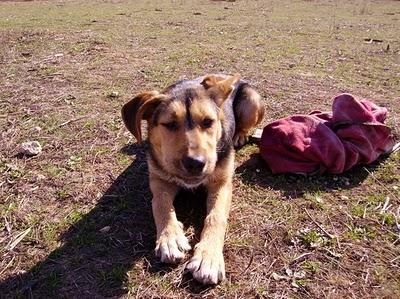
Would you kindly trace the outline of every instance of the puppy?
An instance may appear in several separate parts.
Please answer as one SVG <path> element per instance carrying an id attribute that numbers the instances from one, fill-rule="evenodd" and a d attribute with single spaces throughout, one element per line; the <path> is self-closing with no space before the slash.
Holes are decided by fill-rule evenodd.
<path id="1" fill-rule="evenodd" d="M 180 188 L 192 189 L 202 185 L 207 189 L 207 214 L 199 243 L 195 245 L 192 258 L 188 262 L 186 267 L 196 280 L 204 284 L 215 284 L 225 278 L 225 268 L 223 254 L 223 246 L 232 194 L 232 178 L 234 170 L 234 147 L 242 146 L 247 140 L 249 131 L 262 121 L 264 113 L 260 95 L 248 84 L 240 79 L 238 74 L 234 76 L 218 75 L 208 75 L 192 80 L 182 80 L 168 87 L 161 92 L 153 91 L 144 92 L 137 95 L 122 108 L 122 118 L 127 128 L 136 138 L 138 142 L 142 142 L 141 121 L 146 120 L 148 124 L 148 165 L 152 197 L 152 209 L 157 231 L 155 253 L 164 263 L 175 263 L 181 260 L 191 248 L 183 230 L 183 225 L 177 219 L 173 204 L 174 199 Z"/>

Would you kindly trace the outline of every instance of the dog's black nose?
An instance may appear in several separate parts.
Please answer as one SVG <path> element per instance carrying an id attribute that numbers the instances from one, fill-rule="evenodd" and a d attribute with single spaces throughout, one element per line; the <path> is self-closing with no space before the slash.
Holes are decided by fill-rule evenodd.
<path id="1" fill-rule="evenodd" d="M 186 157 L 182 159 L 182 163 L 185 169 L 189 172 L 193 174 L 197 174 L 201 172 L 203 169 L 205 165 L 205 163 L 204 158 L 200 156 L 196 157 L 192 157 L 186 156 Z"/>

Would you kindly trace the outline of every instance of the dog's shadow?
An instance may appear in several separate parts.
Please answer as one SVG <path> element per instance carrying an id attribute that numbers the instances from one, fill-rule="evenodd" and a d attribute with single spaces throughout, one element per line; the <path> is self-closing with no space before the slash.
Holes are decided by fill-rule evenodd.
<path id="1" fill-rule="evenodd" d="M 134 144 L 121 149 L 126 154 L 136 156 L 134 162 L 122 172 L 99 200 L 95 207 L 88 213 L 75 222 L 60 238 L 63 245 L 49 254 L 46 258 L 24 273 L 8 278 L 0 283 L 0 298 L 55 298 L 60 297 L 77 298 L 121 297 L 128 292 L 125 283 L 128 273 L 139 260 L 143 261 L 140 266 L 149 272 L 167 272 L 171 270 L 170 266 L 160 263 L 154 256 L 154 249 L 156 233 L 151 210 L 151 193 L 149 189 L 147 164 L 145 155 L 146 147 Z M 194 227 L 193 240 L 198 239 L 202 221 L 205 216 L 205 195 L 200 191 L 200 197 L 191 193 L 182 192 L 178 195 L 175 201 L 178 217 L 183 223 Z M 184 279 L 184 286 L 194 291 L 203 289 L 186 275 Z M 195 196 L 195 205 L 187 203 L 192 202 Z M 187 195 L 192 198 L 187 201 Z"/>
<path id="2" fill-rule="evenodd" d="M 154 249 L 156 232 L 151 210 L 151 193 L 149 189 L 148 174 L 146 159 L 146 147 L 134 144 L 121 149 L 126 154 L 135 156 L 135 161 L 117 177 L 92 210 L 80 218 L 61 236 L 62 246 L 52 252 L 43 260 L 26 272 L 8 278 L 0 283 L 0 298 L 55 298 L 59 297 L 76 298 L 120 297 L 127 294 L 126 282 L 128 274 L 140 260 L 140 269 L 152 273 L 157 272 L 166 273 L 174 268 L 161 263 L 154 257 Z M 311 179 L 293 175 L 273 175 L 261 160 L 257 153 L 237 168 L 236 173 L 239 178 L 249 183 L 282 191 L 283 196 L 287 198 L 297 198 L 305 192 L 309 192 L 339 188 L 351 188 L 359 184 L 368 176 L 368 172 L 357 167 L 341 176 L 328 175 L 315 177 Z M 186 226 L 192 228 L 192 244 L 198 241 L 206 211 L 206 191 L 201 189 L 192 192 L 184 191 L 179 193 L 174 203 L 178 217 Z M 194 281 L 190 275 L 185 275 L 179 285 L 194 294 L 204 292 L 206 288 Z M 380 161 L 367 167 L 371 169 Z"/>

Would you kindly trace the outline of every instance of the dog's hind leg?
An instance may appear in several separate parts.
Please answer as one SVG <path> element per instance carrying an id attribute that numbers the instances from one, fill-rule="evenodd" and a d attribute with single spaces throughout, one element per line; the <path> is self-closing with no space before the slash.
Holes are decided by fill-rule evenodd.
<path id="1" fill-rule="evenodd" d="M 250 130 L 257 126 L 262 120 L 264 116 L 265 111 L 264 107 L 262 103 L 261 97 L 258 92 L 253 89 L 249 84 L 243 82 L 238 88 L 234 101 L 234 110 L 236 122 L 236 127 L 235 134 L 233 139 L 233 143 L 235 147 L 239 147 L 244 145 L 247 141 Z"/>

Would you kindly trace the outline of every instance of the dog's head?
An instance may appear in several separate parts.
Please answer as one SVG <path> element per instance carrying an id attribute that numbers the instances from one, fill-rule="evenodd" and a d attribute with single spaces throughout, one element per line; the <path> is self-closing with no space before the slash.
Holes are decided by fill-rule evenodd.
<path id="1" fill-rule="evenodd" d="M 222 122 L 224 118 L 222 106 L 224 102 L 229 96 L 235 83 L 239 80 L 239 76 L 223 77 L 211 75 L 205 77 L 200 84 L 180 82 L 169 87 L 162 93 L 154 91 L 140 93 L 122 107 L 122 118 L 127 128 L 136 138 L 139 143 L 142 139 L 141 128 L 141 120 L 148 120 L 148 137 L 150 145 L 150 155 L 161 168 L 188 186 L 193 186 L 202 182 L 206 176 L 214 171 L 218 157 L 218 143 L 222 136 L 223 132 Z"/>

